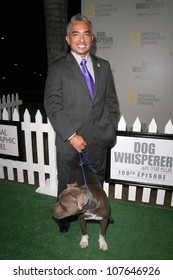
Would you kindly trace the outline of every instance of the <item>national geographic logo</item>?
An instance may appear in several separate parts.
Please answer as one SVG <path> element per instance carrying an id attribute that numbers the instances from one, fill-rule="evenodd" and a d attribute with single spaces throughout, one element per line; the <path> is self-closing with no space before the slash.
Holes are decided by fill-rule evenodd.
<path id="1" fill-rule="evenodd" d="M 141 33 L 139 32 L 131 32 L 130 41 L 131 45 L 138 46 L 141 44 Z"/>
<path id="2" fill-rule="evenodd" d="M 87 18 L 89 19 L 94 18 L 95 14 L 95 5 L 93 4 L 87 4 L 85 8 L 85 13 Z"/>
<path id="3" fill-rule="evenodd" d="M 153 106 L 156 104 L 154 103 L 158 103 L 160 102 L 160 98 L 156 97 L 155 94 L 141 93 L 133 92 L 129 92 L 128 95 L 128 104 L 131 105 L 138 105 L 149 106 Z"/>
<path id="4" fill-rule="evenodd" d="M 159 32 L 150 31 L 148 32 L 131 32 L 130 39 L 130 44 L 134 46 L 149 45 L 158 45 L 160 42 L 165 40 L 165 36 L 163 35 Z"/>
<path id="5" fill-rule="evenodd" d="M 128 95 L 128 104 L 133 105 L 131 104 L 136 105 L 137 103 L 137 93 L 133 92 L 129 92 Z"/>
<path id="6" fill-rule="evenodd" d="M 95 17 L 109 16 L 113 15 L 111 14 L 117 11 L 117 8 L 113 6 L 115 5 L 111 3 L 105 3 L 103 4 L 86 4 L 85 9 L 85 13 L 87 18 L 91 19 Z"/>

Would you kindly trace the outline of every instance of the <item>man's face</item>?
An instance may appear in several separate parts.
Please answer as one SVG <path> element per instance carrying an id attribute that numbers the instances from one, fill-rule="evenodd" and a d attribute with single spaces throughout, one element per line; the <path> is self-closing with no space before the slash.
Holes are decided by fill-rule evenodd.
<path id="1" fill-rule="evenodd" d="M 66 37 L 66 40 L 72 51 L 73 51 L 82 57 L 85 57 L 89 50 L 92 44 L 93 40 L 93 35 L 92 35 L 90 27 L 87 22 L 83 21 L 76 21 L 72 23 L 71 28 L 69 33 Z"/>

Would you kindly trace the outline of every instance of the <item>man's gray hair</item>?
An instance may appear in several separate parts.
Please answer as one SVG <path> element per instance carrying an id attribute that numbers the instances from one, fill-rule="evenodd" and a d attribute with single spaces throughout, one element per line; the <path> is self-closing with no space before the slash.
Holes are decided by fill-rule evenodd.
<path id="1" fill-rule="evenodd" d="M 72 23 L 76 21 L 83 21 L 88 23 L 90 27 L 92 33 L 92 23 L 87 19 L 89 18 L 87 18 L 81 14 L 79 13 L 75 15 L 71 18 L 71 19 L 67 25 L 66 30 L 67 35 L 69 34 L 71 26 Z"/>

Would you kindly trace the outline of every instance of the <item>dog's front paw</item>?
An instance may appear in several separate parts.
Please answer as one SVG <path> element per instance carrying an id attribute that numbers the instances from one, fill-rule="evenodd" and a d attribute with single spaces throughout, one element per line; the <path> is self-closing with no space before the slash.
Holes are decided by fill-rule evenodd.
<path id="1" fill-rule="evenodd" d="M 100 235 L 99 238 L 98 242 L 99 240 L 99 248 L 104 251 L 108 250 L 108 247 L 106 242 L 104 236 Z"/>
<path id="2" fill-rule="evenodd" d="M 88 235 L 82 235 L 82 237 L 80 243 L 80 247 L 83 248 L 87 248 L 88 246 Z"/>

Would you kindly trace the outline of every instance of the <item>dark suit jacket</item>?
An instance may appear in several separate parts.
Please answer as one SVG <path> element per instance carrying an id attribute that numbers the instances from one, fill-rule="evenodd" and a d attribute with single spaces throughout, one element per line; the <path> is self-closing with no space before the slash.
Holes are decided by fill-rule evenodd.
<path id="1" fill-rule="evenodd" d="M 91 144 L 94 138 L 96 138 L 99 145 L 103 147 L 109 147 L 115 143 L 116 135 L 116 131 L 119 115 L 118 104 L 116 92 L 109 62 L 100 58 L 91 55 L 95 77 L 95 96 L 92 102 L 85 80 L 78 64 L 73 55 L 70 53 L 65 57 L 61 58 L 50 64 L 49 63 L 47 78 L 45 86 L 44 99 L 44 104 L 47 115 L 51 122 L 56 133 L 56 139 L 57 151 L 68 154 L 75 153 L 75 149 L 69 143 L 68 138 L 75 132 L 83 137 L 87 143 L 87 147 Z"/>

